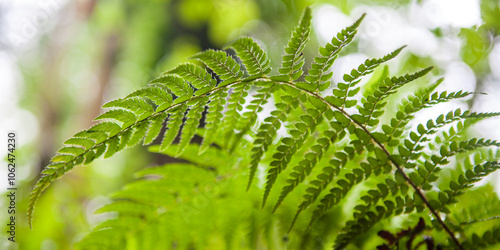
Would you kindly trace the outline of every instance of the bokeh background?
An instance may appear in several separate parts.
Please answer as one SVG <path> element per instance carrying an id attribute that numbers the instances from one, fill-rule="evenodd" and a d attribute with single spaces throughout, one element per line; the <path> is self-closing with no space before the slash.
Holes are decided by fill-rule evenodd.
<path id="1" fill-rule="evenodd" d="M 408 45 L 403 54 L 389 63 L 390 73 L 395 75 L 433 65 L 432 75 L 446 77 L 440 89 L 484 92 L 489 95 L 476 95 L 467 100 L 446 104 L 422 113 L 423 118 L 457 106 L 483 112 L 500 110 L 500 0 L 400 0 L 355 1 L 339 0 L 320 1 L 298 0 L 155 0 L 134 1 L 128 0 L 0 0 L 0 133 L 0 155 L 7 155 L 7 131 L 17 131 L 17 231 L 16 244 L 9 244 L 3 227 L 0 249 L 69 249 L 104 218 L 92 212 L 109 201 L 107 195 L 133 179 L 132 173 L 145 167 L 157 165 L 163 160 L 147 152 L 144 147 L 135 147 L 110 159 L 99 160 L 87 167 L 78 167 L 63 178 L 55 182 L 43 195 L 37 204 L 33 230 L 28 229 L 25 215 L 28 195 L 40 172 L 64 141 L 77 132 L 90 126 L 93 118 L 102 112 L 100 106 L 107 101 L 123 96 L 144 85 L 155 76 L 181 62 L 187 61 L 190 55 L 207 48 L 219 48 L 240 35 L 250 35 L 259 40 L 277 66 L 290 33 L 305 6 L 311 6 L 314 12 L 312 40 L 304 52 L 310 60 L 317 52 L 317 47 L 329 41 L 336 32 L 349 25 L 364 13 L 368 14 L 349 53 L 335 62 L 333 82 L 338 82 L 343 74 L 369 57 L 379 57 L 403 45 Z M 472 134 L 488 138 L 500 140 L 500 119 L 490 119 L 474 126 Z M 2 192 L 0 218 L 3 225 L 7 218 L 7 198 L 4 193 L 7 187 L 6 161 L 0 168 L 0 192 Z M 499 179 L 498 173 L 488 180 L 494 182 Z M 495 188 L 500 194 L 500 184 Z"/>

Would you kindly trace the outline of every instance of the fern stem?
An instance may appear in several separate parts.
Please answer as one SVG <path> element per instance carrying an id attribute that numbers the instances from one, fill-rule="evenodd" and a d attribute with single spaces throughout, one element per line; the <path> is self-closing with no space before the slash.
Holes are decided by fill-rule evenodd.
<path id="1" fill-rule="evenodd" d="M 463 225 L 468 225 L 481 222 L 485 222 L 493 220 L 500 219 L 500 215 L 496 216 L 495 216 L 488 218 L 484 219 L 470 220 L 472 221 L 462 222 L 458 225 L 460 225 L 465 226 Z"/>

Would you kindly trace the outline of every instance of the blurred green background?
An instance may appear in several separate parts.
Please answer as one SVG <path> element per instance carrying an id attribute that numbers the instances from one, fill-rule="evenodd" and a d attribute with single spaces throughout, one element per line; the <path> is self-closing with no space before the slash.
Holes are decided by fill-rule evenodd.
<path id="1" fill-rule="evenodd" d="M 305 51 L 308 62 L 317 52 L 316 48 L 330 39 L 332 35 L 358 18 L 364 12 L 368 13 L 355 44 L 348 49 L 353 53 L 339 59 L 334 66 L 334 81 L 338 81 L 344 72 L 368 57 L 380 56 L 404 44 L 409 45 L 403 55 L 389 64 L 393 75 L 434 64 L 433 75 L 446 77 L 442 89 L 487 92 L 489 96 L 477 96 L 464 102 L 449 104 L 471 108 L 476 111 L 499 111 L 500 77 L 500 2 L 493 0 L 402 1 L 380 0 L 375 1 L 237 0 L 147 0 L 143 1 L 119 0 L 18 0 L 0 2 L 0 129 L 4 143 L 0 146 L 2 154 L 7 152 L 6 139 L 7 131 L 16 130 L 18 137 L 17 156 L 17 231 L 16 244 L 9 244 L 3 228 L 0 249 L 68 249 L 105 218 L 92 212 L 109 201 L 108 195 L 133 179 L 133 173 L 140 169 L 165 163 L 165 159 L 147 152 L 145 147 L 135 147 L 106 160 L 99 160 L 87 167 L 77 167 L 72 172 L 56 182 L 43 194 L 36 207 L 33 230 L 28 229 L 25 215 L 28 195 L 40 172 L 61 145 L 63 141 L 77 132 L 90 126 L 93 118 L 100 114 L 103 103 L 123 96 L 144 85 L 155 76 L 181 62 L 186 62 L 191 54 L 210 48 L 220 48 L 236 37 L 249 34 L 260 41 L 274 63 L 278 65 L 285 44 L 304 7 L 311 6 L 314 12 L 312 40 Z M 477 124 L 473 133 L 492 139 L 500 139 L 499 119 Z M 1 199 L 0 221 L 4 224 L 7 219 L 7 197 Z M 1 192 L 6 192 L 7 168 L 1 167 Z"/>

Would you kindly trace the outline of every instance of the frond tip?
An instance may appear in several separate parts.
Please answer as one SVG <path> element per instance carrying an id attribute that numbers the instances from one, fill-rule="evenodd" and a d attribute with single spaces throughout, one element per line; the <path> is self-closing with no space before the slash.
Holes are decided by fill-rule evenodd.
<path id="1" fill-rule="evenodd" d="M 442 79 L 408 96 L 398 105 L 395 93 L 412 90 L 403 87 L 413 82 L 429 80 L 432 67 L 399 76 L 389 76 L 389 65 L 375 75 L 362 87 L 361 78 L 370 74 L 380 65 L 396 57 L 403 47 L 377 59 L 368 59 L 345 75 L 336 86 L 331 86 L 332 66 L 343 50 L 352 42 L 365 15 L 341 31 L 320 49 L 307 74 L 303 77 L 304 50 L 311 33 L 311 8 L 306 8 L 285 49 L 278 75 L 271 75 L 271 61 L 262 47 L 251 37 L 238 38 L 226 46 L 227 51 L 209 49 L 193 56 L 197 63 L 183 63 L 153 79 L 145 86 L 123 97 L 104 104 L 105 111 L 95 119 L 93 126 L 77 133 L 66 141 L 43 171 L 29 198 L 28 219 L 31 228 L 35 203 L 50 184 L 76 166 L 88 164 L 101 157 L 109 158 L 124 149 L 138 144 L 151 145 L 150 152 L 165 154 L 189 162 L 145 169 L 137 173 L 138 177 L 148 177 L 126 187 L 112 196 L 120 200 L 102 208 L 100 212 L 116 212 L 118 217 L 101 224 L 82 241 L 89 246 L 105 246 L 118 249 L 126 248 L 104 239 L 114 237 L 130 246 L 127 237 L 136 237 L 132 246 L 136 246 L 141 236 L 154 234 L 161 227 L 166 249 L 182 241 L 174 237 L 187 234 L 166 232 L 179 226 L 199 230 L 198 224 L 183 223 L 169 217 L 182 212 L 182 206 L 208 190 L 213 194 L 195 222 L 223 218 L 231 222 L 223 236 L 228 246 L 241 240 L 232 237 L 247 234 L 234 231 L 252 224 L 251 248 L 257 247 L 255 242 L 266 239 L 262 233 L 275 232 L 274 225 L 307 225 L 311 229 L 320 218 L 331 218 L 330 210 L 343 204 L 355 204 L 352 215 L 342 228 L 336 229 L 335 248 L 346 248 L 356 237 L 364 237 L 385 220 L 404 214 L 417 214 L 433 224 L 426 231 L 442 228 L 445 232 L 436 231 L 438 242 L 462 249 L 457 235 L 469 235 L 468 226 L 454 220 L 463 195 L 471 195 L 475 183 L 499 169 L 499 153 L 491 153 L 500 147 L 500 143 L 494 140 L 469 138 L 466 132 L 475 121 L 500 115 L 500 113 L 477 113 L 456 109 L 411 128 L 408 124 L 420 110 L 442 103 L 476 94 L 472 92 L 435 92 Z M 278 194 L 273 210 L 296 211 L 294 216 L 273 216 L 268 209 L 255 210 L 257 197 L 241 198 L 246 176 L 240 170 L 249 169 L 247 190 L 251 188 L 259 166 L 266 172 L 262 201 L 262 208 Z M 490 227 L 481 237 L 475 234 L 463 245 L 478 244 L 487 245 L 497 243 L 491 238 L 498 233 L 497 227 Z M 199 248 L 190 237 L 180 248 Z M 239 210 L 252 213 L 248 221 L 233 211 Z M 292 234 L 302 234 L 308 229 L 296 226 Z M 312 211 L 309 224 L 299 215 Z M 191 141 L 196 135 L 203 137 L 201 145 Z M 256 225 L 273 225 L 260 233 Z M 402 221 L 413 223 L 412 216 L 401 216 Z M 212 209 L 215 205 L 224 207 L 224 216 L 220 216 L 219 209 Z M 451 158 L 465 164 L 453 168 Z M 386 114 L 387 107 L 398 107 L 393 114 Z M 197 231 L 193 235 L 203 237 L 211 233 Z M 264 111 L 265 106 L 272 107 L 270 112 Z M 477 217 L 461 221 L 478 221 Z M 222 225 L 216 221 L 205 224 Z M 353 194 L 354 190 L 361 191 L 361 195 Z M 266 217 L 256 213 L 270 213 Z M 145 242 L 141 247 L 150 249 Z M 482 217 L 494 218 L 497 214 Z M 445 242 L 444 232 L 450 242 Z"/>
<path id="2" fill-rule="evenodd" d="M 297 79 L 303 74 L 302 68 L 304 64 L 304 59 L 302 51 L 309 40 L 310 31 L 312 15 L 311 10 L 308 6 L 303 12 L 302 17 L 298 26 L 294 30 L 288 44 L 285 48 L 285 54 L 283 57 L 282 65 L 279 71 L 281 74 L 286 75 L 293 80 Z"/>

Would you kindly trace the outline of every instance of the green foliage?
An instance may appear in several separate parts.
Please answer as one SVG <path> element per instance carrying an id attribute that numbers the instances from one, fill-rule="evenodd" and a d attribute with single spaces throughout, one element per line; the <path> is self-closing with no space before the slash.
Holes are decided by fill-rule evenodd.
<path id="1" fill-rule="evenodd" d="M 353 41 L 364 15 L 352 25 L 343 30 L 319 51 L 303 81 L 296 81 L 303 76 L 304 57 L 302 52 L 309 38 L 311 22 L 311 10 L 307 7 L 286 48 L 278 76 L 270 76 L 270 60 L 262 48 L 250 37 L 239 38 L 226 46 L 236 52 L 235 57 L 221 50 L 209 50 L 196 54 L 193 58 L 203 63 L 207 68 L 190 63 L 182 64 L 151 81 L 148 86 L 102 106 L 110 109 L 96 118 L 97 124 L 67 140 L 43 172 L 30 197 L 28 219 L 31 223 L 35 203 L 45 188 L 77 165 L 88 164 L 101 156 L 110 157 L 123 149 L 141 143 L 148 145 L 160 138 L 162 143 L 150 147 L 150 151 L 180 158 L 187 162 L 144 169 L 137 174 L 141 179 L 128 185 L 113 196 L 114 201 L 97 211 L 101 213 L 113 212 L 116 217 L 100 224 L 77 245 L 82 248 L 150 249 L 155 248 L 205 248 L 209 242 L 213 248 L 252 248 L 289 245 L 295 249 L 311 246 L 309 237 L 318 236 L 328 238 L 320 247 L 333 243 L 335 249 L 343 249 L 360 237 L 376 237 L 376 231 L 388 226 L 389 221 L 396 217 L 416 228 L 395 236 L 383 229 L 378 234 L 393 247 L 406 236 L 421 243 L 430 245 L 429 240 L 418 240 L 422 233 L 432 238 L 432 243 L 445 248 L 457 248 L 497 244 L 500 223 L 489 223 L 482 236 L 473 233 L 470 239 L 458 237 L 456 233 L 467 231 L 468 224 L 457 223 L 455 218 L 460 215 L 461 197 L 475 190 L 474 184 L 499 168 L 498 156 L 490 151 L 500 145 L 497 141 L 482 139 L 464 139 L 463 133 L 475 121 L 500 115 L 500 113 L 478 113 L 456 109 L 412 128 L 407 127 L 419 110 L 474 94 L 470 92 L 434 92 L 441 80 L 422 88 L 401 101 L 395 113 L 385 112 L 387 103 L 399 100 L 394 96 L 409 83 L 429 81 L 431 68 L 396 77 L 387 76 L 387 70 L 359 95 L 362 77 L 370 74 L 380 65 L 396 57 L 404 48 L 399 48 L 379 59 L 368 59 L 343 77 L 343 82 L 332 84 L 330 69 L 344 47 Z M 271 99 L 275 109 L 259 123 L 257 118 Z M 201 145 L 190 142 L 197 133 L 204 138 Z M 285 242 L 276 242 L 273 235 L 288 235 Z M 205 204 L 196 209 L 191 208 L 201 198 L 206 198 Z M 451 166 L 452 157 L 464 167 Z M 277 197 L 272 210 L 266 202 Z M 301 213 L 310 213 L 311 217 L 304 220 Z M 319 93 L 331 88 L 330 95 Z M 263 187 L 253 179 L 265 182 Z M 199 128 L 204 116 L 205 126 Z M 469 155 L 478 155 L 472 161 Z"/>
<path id="2" fill-rule="evenodd" d="M 284 75 L 287 75 L 289 79 L 294 80 L 300 77 L 303 73 L 302 68 L 304 64 L 303 50 L 306 44 L 309 40 L 311 22 L 312 16 L 310 8 L 306 8 L 303 14 L 299 24 L 294 30 L 292 34 L 291 38 L 285 48 L 285 55 L 283 56 L 282 65 L 278 72 Z"/>

